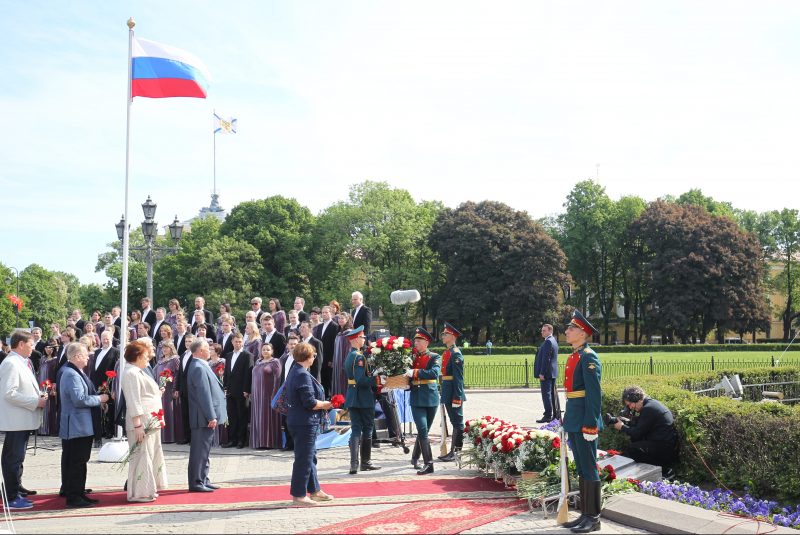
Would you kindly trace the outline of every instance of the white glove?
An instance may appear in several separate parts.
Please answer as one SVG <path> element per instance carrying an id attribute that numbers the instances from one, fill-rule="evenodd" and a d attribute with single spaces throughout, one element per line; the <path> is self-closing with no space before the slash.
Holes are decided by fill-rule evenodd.
<path id="1" fill-rule="evenodd" d="M 404 375 L 409 378 L 413 377 L 414 371 L 414 369 L 408 369 L 405 373 Z"/>
<path id="2" fill-rule="evenodd" d="M 597 439 L 599 435 L 597 434 L 591 434 L 583 433 L 583 438 L 587 441 L 593 441 Z"/>
<path id="3" fill-rule="evenodd" d="M 377 368 L 373 371 L 373 376 L 376 376 L 381 374 L 384 373 L 385 370 L 381 367 Z"/>
<path id="4" fill-rule="evenodd" d="M 385 376 L 380 376 L 380 383 L 381 385 L 385 385 L 387 381 L 387 377 Z"/>

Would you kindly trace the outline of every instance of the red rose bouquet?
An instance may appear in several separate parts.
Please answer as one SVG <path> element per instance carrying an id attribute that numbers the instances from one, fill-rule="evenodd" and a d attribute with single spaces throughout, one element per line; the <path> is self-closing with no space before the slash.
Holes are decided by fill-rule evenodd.
<path id="1" fill-rule="evenodd" d="M 165 368 L 160 374 L 159 380 L 160 384 L 160 387 L 164 388 L 167 383 L 173 382 L 173 376 L 171 370 Z"/>
<path id="2" fill-rule="evenodd" d="M 333 395 L 330 401 L 332 406 L 337 409 L 343 406 L 345 401 L 345 397 L 340 394 Z"/>
<path id="3" fill-rule="evenodd" d="M 381 368 L 386 376 L 394 376 L 403 375 L 411 366 L 413 362 L 411 354 L 411 340 L 403 337 L 389 336 L 391 337 L 380 338 L 366 346 L 365 352 L 368 356 L 368 360 L 372 370 Z"/>

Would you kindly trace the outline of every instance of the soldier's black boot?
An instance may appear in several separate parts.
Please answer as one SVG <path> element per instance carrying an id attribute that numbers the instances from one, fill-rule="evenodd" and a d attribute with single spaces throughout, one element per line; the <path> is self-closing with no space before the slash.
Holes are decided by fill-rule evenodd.
<path id="1" fill-rule="evenodd" d="M 585 512 L 586 516 L 581 524 L 570 529 L 574 533 L 588 533 L 600 530 L 600 515 L 602 504 L 602 483 L 599 481 L 586 481 L 585 483 L 587 500 Z"/>
<path id="2" fill-rule="evenodd" d="M 373 465 L 371 462 L 372 440 L 371 438 L 362 438 L 361 447 L 361 455 L 360 470 L 363 471 L 379 470 L 381 467 Z"/>
<path id="3" fill-rule="evenodd" d="M 585 481 L 583 478 L 579 478 L 580 500 L 580 509 L 581 515 L 576 519 L 562 524 L 562 527 L 568 528 L 572 528 L 577 526 L 583 523 L 585 519 L 586 515 L 586 506 L 587 496 L 585 488 Z"/>
<path id="4" fill-rule="evenodd" d="M 442 456 L 438 456 L 438 460 L 445 462 L 451 462 L 455 460 L 455 455 L 454 451 L 455 443 L 455 429 L 454 433 L 451 439 L 450 449 L 448 453 Z"/>
<path id="5" fill-rule="evenodd" d="M 352 475 L 358 473 L 359 463 L 359 446 L 360 441 L 358 437 L 351 436 L 349 440 L 350 456 L 350 469 L 349 474 Z"/>
<path id="6" fill-rule="evenodd" d="M 433 460 L 433 455 L 432 453 L 429 439 L 419 439 L 424 465 L 421 470 L 417 471 L 417 475 L 423 475 L 430 474 L 434 472 Z"/>
<path id="7" fill-rule="evenodd" d="M 419 463 L 419 459 L 421 454 L 419 438 L 416 438 L 411 457 L 411 463 L 413 468 L 417 470 L 421 470 L 421 466 Z"/>

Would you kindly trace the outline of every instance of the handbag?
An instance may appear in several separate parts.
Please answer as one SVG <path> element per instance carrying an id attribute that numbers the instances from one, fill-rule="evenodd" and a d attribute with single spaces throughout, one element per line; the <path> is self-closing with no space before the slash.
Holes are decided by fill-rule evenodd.
<path id="1" fill-rule="evenodd" d="M 286 392 L 285 387 L 288 381 L 285 381 L 279 388 L 274 395 L 271 401 L 271 408 L 279 413 L 284 415 L 288 414 L 289 405 Z"/>

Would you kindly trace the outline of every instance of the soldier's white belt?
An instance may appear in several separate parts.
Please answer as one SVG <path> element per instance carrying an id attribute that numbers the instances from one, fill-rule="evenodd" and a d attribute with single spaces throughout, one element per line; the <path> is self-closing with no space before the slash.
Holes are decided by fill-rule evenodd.
<path id="1" fill-rule="evenodd" d="M 585 397 L 586 393 L 585 390 L 579 390 L 581 391 L 577 391 L 567 392 L 566 395 L 567 398 L 581 398 Z"/>

